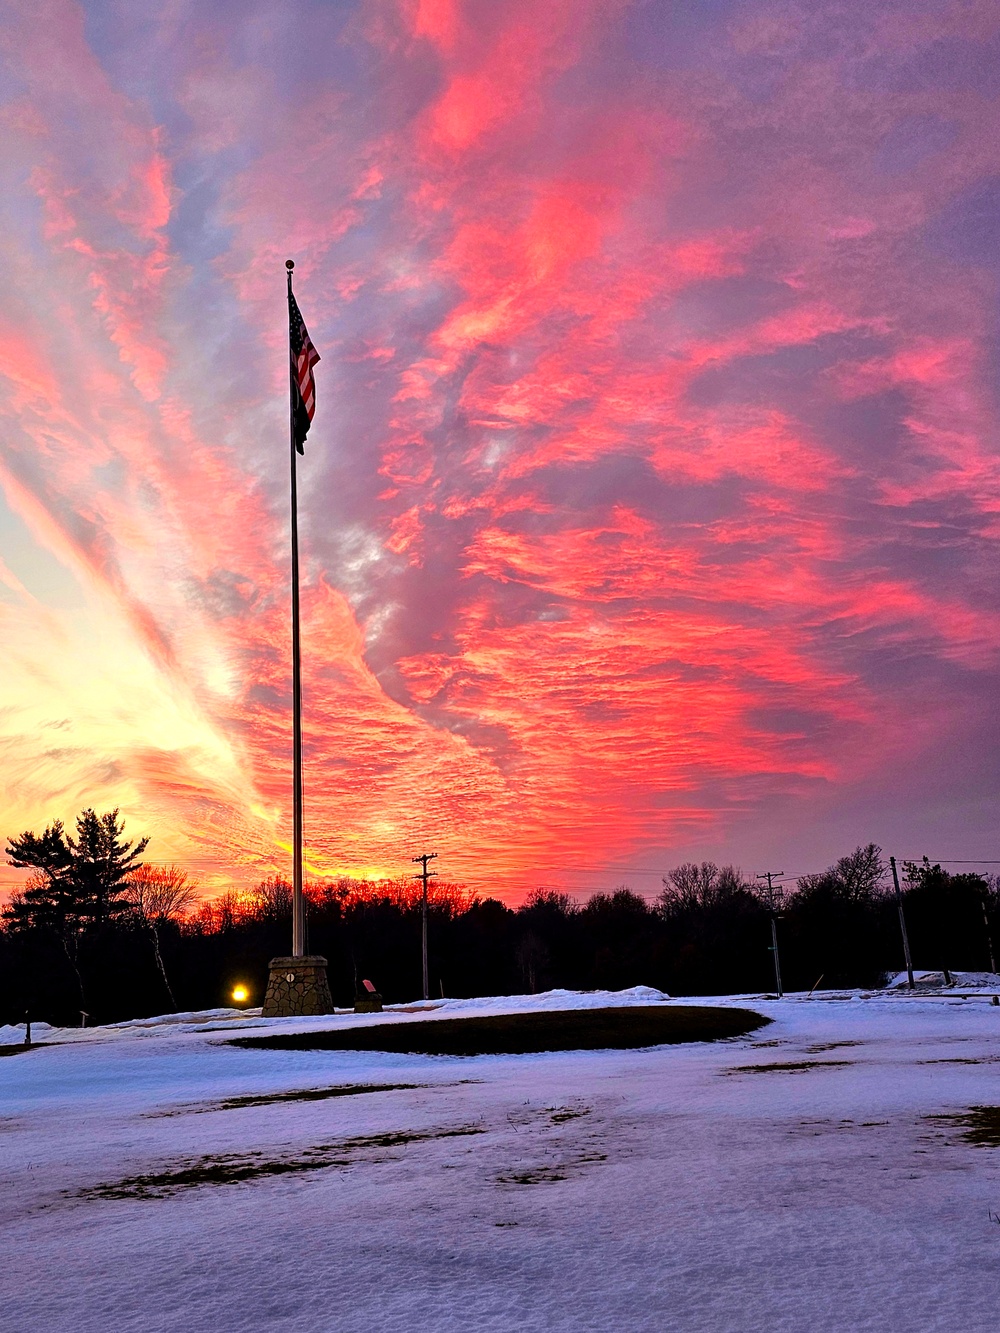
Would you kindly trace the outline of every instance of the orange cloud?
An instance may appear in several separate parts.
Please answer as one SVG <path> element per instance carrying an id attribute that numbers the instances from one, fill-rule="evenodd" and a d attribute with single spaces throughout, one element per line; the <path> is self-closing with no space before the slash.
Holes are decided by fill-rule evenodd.
<path id="1" fill-rule="evenodd" d="M 16 718 L 6 732 L 20 793 L 7 817 L 24 826 L 89 802 L 126 805 L 131 827 L 146 818 L 160 852 L 221 884 L 288 867 L 289 690 L 284 259 L 293 256 L 300 304 L 319 350 L 317 417 L 300 465 L 309 863 L 330 874 L 373 865 L 388 873 L 431 840 L 454 876 L 517 895 L 549 864 L 573 884 L 578 869 L 717 846 L 791 808 L 802 830 L 852 793 L 882 794 L 890 767 L 916 773 L 923 755 L 958 751 L 958 717 L 976 716 L 988 751 L 997 622 L 989 575 L 998 528 L 991 328 L 996 248 L 986 244 L 998 141 L 976 51 L 994 39 L 995 19 L 933 5 L 893 22 L 850 4 L 844 22 L 813 6 L 730 13 L 622 3 L 414 0 L 372 7 L 301 5 L 308 43 L 278 45 L 275 14 L 251 2 L 235 32 L 209 9 L 193 12 L 183 42 L 162 15 L 137 29 L 93 27 L 71 0 L 48 0 L 43 14 L 15 5 L 4 54 L 15 95 L 6 106 L 0 396 L 12 538 L 3 546 L 5 639 L 16 644 Z M 30 577 L 40 560 L 54 561 L 53 592 Z"/>

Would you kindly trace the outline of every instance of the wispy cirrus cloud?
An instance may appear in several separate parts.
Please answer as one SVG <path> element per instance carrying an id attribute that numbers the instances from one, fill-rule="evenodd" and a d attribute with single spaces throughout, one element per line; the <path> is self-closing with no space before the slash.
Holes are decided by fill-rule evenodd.
<path id="1" fill-rule="evenodd" d="M 284 864 L 288 815 L 283 259 L 294 256 L 301 303 L 321 354 L 319 414 L 302 467 L 310 863 L 320 869 L 392 869 L 430 838 L 454 871 L 512 892 L 531 886 L 544 864 L 576 869 L 701 854 L 768 855 L 788 836 L 802 857 L 826 857 L 867 790 L 875 799 L 900 761 L 914 770 L 977 730 L 984 761 L 967 781 L 944 765 L 945 796 L 913 791 L 910 817 L 887 801 L 856 837 L 989 838 L 988 757 L 996 666 L 995 250 L 982 242 L 997 185 L 996 16 L 987 5 L 811 6 L 729 0 L 682 13 L 645 2 L 382 0 L 335 8 L 297 0 L 292 45 L 287 5 L 198 6 L 179 0 L 152 18 L 115 3 L 49 0 L 44 16 L 11 6 L 3 255 L 11 279 L 0 315 L 0 401 L 10 522 L 7 625 L 21 644 L 23 721 L 5 734 L 15 770 L 28 774 L 41 714 L 69 714 L 81 737 L 49 764 L 13 806 L 18 826 L 77 799 L 122 803 L 180 858 L 221 879 Z M 128 706 L 87 708 L 73 681 L 87 627 L 116 626 L 91 688 Z M 26 569 L 40 552 L 63 563 L 79 604 L 35 610 Z"/>

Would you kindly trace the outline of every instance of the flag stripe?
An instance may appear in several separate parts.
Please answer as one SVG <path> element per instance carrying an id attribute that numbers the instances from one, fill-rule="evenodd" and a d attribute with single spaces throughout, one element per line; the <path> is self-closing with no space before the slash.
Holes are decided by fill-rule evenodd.
<path id="1" fill-rule="evenodd" d="M 321 357 L 312 343 L 293 294 L 289 293 L 290 333 L 290 350 L 293 384 L 297 393 L 298 403 L 292 408 L 295 424 L 295 444 L 299 452 L 303 452 L 302 446 L 314 416 L 316 401 L 313 368 Z"/>

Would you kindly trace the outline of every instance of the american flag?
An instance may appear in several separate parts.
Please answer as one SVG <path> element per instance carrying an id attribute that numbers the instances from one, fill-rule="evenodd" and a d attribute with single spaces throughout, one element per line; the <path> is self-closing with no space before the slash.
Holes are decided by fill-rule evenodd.
<path id="1" fill-rule="evenodd" d="M 294 296 L 289 292 L 290 307 L 290 346 L 292 406 L 295 446 L 300 455 L 304 453 L 303 445 L 315 412 L 315 385 L 312 367 L 321 359 L 310 338 Z"/>

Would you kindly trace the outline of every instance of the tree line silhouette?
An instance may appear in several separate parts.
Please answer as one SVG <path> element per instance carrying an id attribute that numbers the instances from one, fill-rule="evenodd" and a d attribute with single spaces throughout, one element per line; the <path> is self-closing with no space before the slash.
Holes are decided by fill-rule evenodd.
<path id="1" fill-rule="evenodd" d="M 126 841 L 118 809 L 102 814 L 86 809 L 69 835 L 61 822 L 8 840 L 7 860 L 29 874 L 0 914 L 0 1022 L 22 1022 L 25 1014 L 55 1023 L 101 1022 L 229 1005 L 235 985 L 247 986 L 250 1004 L 261 1003 L 270 957 L 288 952 L 292 887 L 276 876 L 204 902 L 183 869 L 142 863 L 148 840 Z M 568 989 L 619 989 L 643 983 L 677 995 L 755 992 L 774 987 L 769 898 L 740 869 L 704 862 L 681 864 L 668 874 L 654 903 L 624 886 L 595 894 L 582 904 L 564 894 L 538 888 L 516 909 L 447 881 L 434 880 L 430 895 L 430 969 L 432 993 L 458 997 Z M 789 887 L 779 911 L 779 946 L 786 990 L 877 986 L 903 966 L 898 914 L 881 849 L 871 843 Z M 389 1003 L 411 999 L 421 994 L 420 887 L 409 878 L 365 882 L 345 877 L 306 884 L 308 951 L 327 956 L 335 1004 L 352 1005 L 362 978 L 371 978 Z M 949 872 L 927 861 L 903 864 L 903 901 L 915 964 L 939 970 L 996 971 L 993 941 L 1000 921 L 998 877 Z"/>

